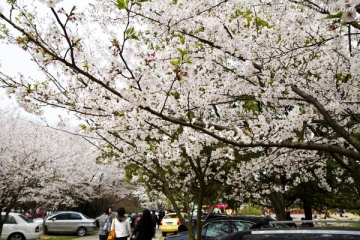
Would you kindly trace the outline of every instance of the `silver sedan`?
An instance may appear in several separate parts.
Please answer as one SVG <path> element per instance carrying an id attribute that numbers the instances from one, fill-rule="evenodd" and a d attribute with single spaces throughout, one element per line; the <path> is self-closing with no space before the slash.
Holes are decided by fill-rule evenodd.
<path id="1" fill-rule="evenodd" d="M 48 216 L 44 221 L 44 233 L 74 233 L 80 236 L 84 236 L 88 232 L 96 230 L 96 223 L 95 219 L 90 218 L 85 215 L 81 213 L 77 212 L 67 211 L 69 212 L 58 212 Z"/>

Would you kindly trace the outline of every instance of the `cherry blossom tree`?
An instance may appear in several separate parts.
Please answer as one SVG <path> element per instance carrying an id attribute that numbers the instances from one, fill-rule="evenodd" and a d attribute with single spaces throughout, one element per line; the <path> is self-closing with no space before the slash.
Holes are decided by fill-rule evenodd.
<path id="1" fill-rule="evenodd" d="M 0 164 L 2 170 L 0 174 L 0 201 L 1 209 L 5 209 L 6 215 L 13 208 L 22 203 L 33 203 L 37 206 L 47 207 L 56 209 L 59 206 L 73 206 L 77 204 L 97 197 L 102 191 L 106 192 L 122 185 L 118 183 L 112 183 L 111 180 L 119 180 L 124 175 L 115 168 L 112 173 L 119 172 L 116 174 L 112 174 L 103 181 L 99 181 L 93 178 L 97 172 L 103 172 L 110 169 L 106 166 L 99 165 L 95 163 L 96 149 L 87 141 L 77 135 L 73 135 L 37 125 L 19 117 L 15 117 L 8 113 L 1 110 L 0 121 L 0 128 L 1 132 L 0 145 Z M 0 232 L 1 232 L 4 218 L 0 223 Z"/>
<path id="2" fill-rule="evenodd" d="M 190 238 L 193 239 L 195 237 L 191 221 L 185 221 L 180 214 L 181 210 L 187 212 L 189 216 L 197 216 L 200 222 L 201 212 L 201 208 L 195 209 L 195 205 L 199 206 L 203 206 L 204 204 L 215 205 L 218 201 L 220 197 L 224 196 L 224 192 L 226 184 L 226 171 L 230 169 L 229 164 L 232 161 L 226 156 L 229 150 L 223 146 L 203 146 L 199 153 L 194 153 L 191 148 L 191 139 L 188 144 L 189 148 L 184 147 L 175 148 L 171 145 L 167 151 L 178 151 L 172 159 L 167 160 L 166 165 L 161 162 L 163 158 L 152 153 L 148 154 L 138 165 L 144 167 L 133 166 L 136 164 L 131 164 L 134 169 L 138 169 L 140 177 L 139 181 L 148 189 L 157 193 L 162 193 L 170 202 L 174 210 L 178 213 L 179 217 L 183 223 L 189 229 Z M 196 228 L 197 235 L 201 235 L 201 223 Z M 219 151 L 224 154 L 218 159 L 212 156 L 213 154 L 217 155 Z"/>
<path id="3" fill-rule="evenodd" d="M 35 113 L 41 113 L 41 105 L 46 104 L 70 110 L 88 122 L 82 126 L 85 132 L 96 135 L 108 143 L 108 158 L 121 164 L 135 163 L 145 169 L 171 169 L 174 159 L 179 159 L 183 148 L 192 159 L 203 159 L 198 164 L 203 167 L 207 159 L 201 157 L 203 147 L 224 144 L 224 148 L 210 154 L 215 163 L 221 165 L 224 154 L 239 165 L 227 181 L 234 184 L 243 182 L 243 176 L 254 177 L 253 172 L 264 166 L 275 174 L 280 164 L 286 169 L 289 176 L 299 170 L 296 166 L 306 159 L 316 163 L 318 176 L 325 176 L 323 159 L 328 155 L 352 176 L 346 181 L 353 183 L 356 191 L 360 192 L 359 94 L 359 46 L 358 1 L 294 1 L 250 1 L 224 0 L 191 2 L 178 0 L 167 1 L 119 0 L 112 2 L 94 1 L 81 13 L 74 7 L 69 9 L 59 1 L 40 0 L 23 3 L 12 1 L 0 11 L 1 37 L 8 43 L 17 44 L 30 54 L 34 61 L 47 76 L 46 80 L 39 80 L 26 76 L 13 77 L 2 73 L 1 82 L 10 94 L 15 94 L 23 108 Z M 262 153 L 262 157 L 250 161 L 236 161 L 236 154 L 247 152 Z M 281 194 L 284 190 L 272 183 L 263 193 Z M 294 184 L 312 178 L 307 172 L 302 172 L 302 177 L 295 179 Z M 47 6 L 48 11 L 35 9 L 42 3 Z M 228 174 L 220 171 L 219 175 Z"/>

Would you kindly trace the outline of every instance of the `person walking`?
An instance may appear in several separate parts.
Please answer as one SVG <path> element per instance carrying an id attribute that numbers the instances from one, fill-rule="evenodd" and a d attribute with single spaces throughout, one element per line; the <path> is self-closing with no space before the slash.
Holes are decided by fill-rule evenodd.
<path id="1" fill-rule="evenodd" d="M 117 214 L 115 218 L 113 219 L 112 223 L 111 230 L 115 230 L 115 236 L 116 236 L 115 240 L 127 240 L 129 236 L 133 235 L 132 234 L 132 231 L 129 219 L 125 215 L 125 209 L 122 207 L 117 210 Z"/>
<path id="2" fill-rule="evenodd" d="M 290 211 L 287 211 L 285 214 L 285 219 L 288 221 L 293 221 L 293 217 L 292 219 Z M 297 227 L 295 223 L 287 223 L 288 226 L 293 227 Z"/>
<path id="3" fill-rule="evenodd" d="M 116 216 L 116 212 L 114 212 L 112 211 L 112 207 L 108 207 L 109 211 L 110 220 L 109 218 L 110 222 L 111 224 L 113 220 Z"/>
<path id="4" fill-rule="evenodd" d="M 162 220 L 165 215 L 165 211 L 163 210 L 162 209 L 159 213 L 158 218 L 158 230 L 160 226 L 160 224 Z"/>
<path id="5" fill-rule="evenodd" d="M 154 210 L 152 211 L 151 212 L 151 216 L 153 224 L 154 234 L 154 238 L 156 234 L 156 225 L 158 220 L 158 216 L 156 214 Z"/>
<path id="6" fill-rule="evenodd" d="M 136 240 L 150 240 L 155 236 L 154 233 L 154 227 L 152 217 L 150 210 L 146 209 L 145 209 L 139 222 L 137 225 L 136 236 Z"/>
<path id="7" fill-rule="evenodd" d="M 106 208 L 104 212 L 101 216 L 100 216 L 95 219 L 99 222 L 99 240 L 107 240 L 108 235 L 111 227 L 111 220 L 110 222 L 111 213 L 109 213 L 109 208 Z"/>

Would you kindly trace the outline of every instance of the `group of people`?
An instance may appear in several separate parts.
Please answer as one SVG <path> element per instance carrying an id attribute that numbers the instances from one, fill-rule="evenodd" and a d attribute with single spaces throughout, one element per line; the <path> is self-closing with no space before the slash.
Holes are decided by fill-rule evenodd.
<path id="1" fill-rule="evenodd" d="M 105 209 L 104 213 L 96 219 L 99 223 L 99 240 L 107 240 L 110 231 L 115 230 L 115 240 L 127 240 L 129 237 L 134 240 L 150 240 L 155 237 L 156 223 L 154 224 L 153 218 L 150 210 L 146 209 L 142 212 L 141 218 L 137 220 L 136 226 L 131 224 L 131 220 L 125 214 L 125 209 L 122 207 L 119 208 L 116 213 L 113 213 L 111 206 L 110 208 Z"/>
<path id="2" fill-rule="evenodd" d="M 157 213 L 153 210 L 151 212 L 150 210 L 155 232 L 156 232 L 156 224 L 158 229 L 159 228 L 161 221 L 165 215 L 165 211 L 162 210 Z M 130 217 L 132 221 L 132 227 L 135 228 L 136 228 L 137 224 L 141 218 L 142 217 L 142 213 L 135 213 L 135 212 L 130 214 Z"/>

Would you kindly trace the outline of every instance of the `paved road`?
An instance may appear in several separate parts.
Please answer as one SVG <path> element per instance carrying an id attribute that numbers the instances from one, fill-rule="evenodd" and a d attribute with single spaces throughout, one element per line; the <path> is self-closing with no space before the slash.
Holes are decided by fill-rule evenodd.
<path id="1" fill-rule="evenodd" d="M 74 240 L 98 240 L 99 238 L 98 231 L 97 231 L 90 233 L 83 237 L 74 237 Z M 162 240 L 165 238 L 163 238 L 160 230 L 158 228 L 156 231 L 156 235 L 154 239 L 155 240 Z"/>

